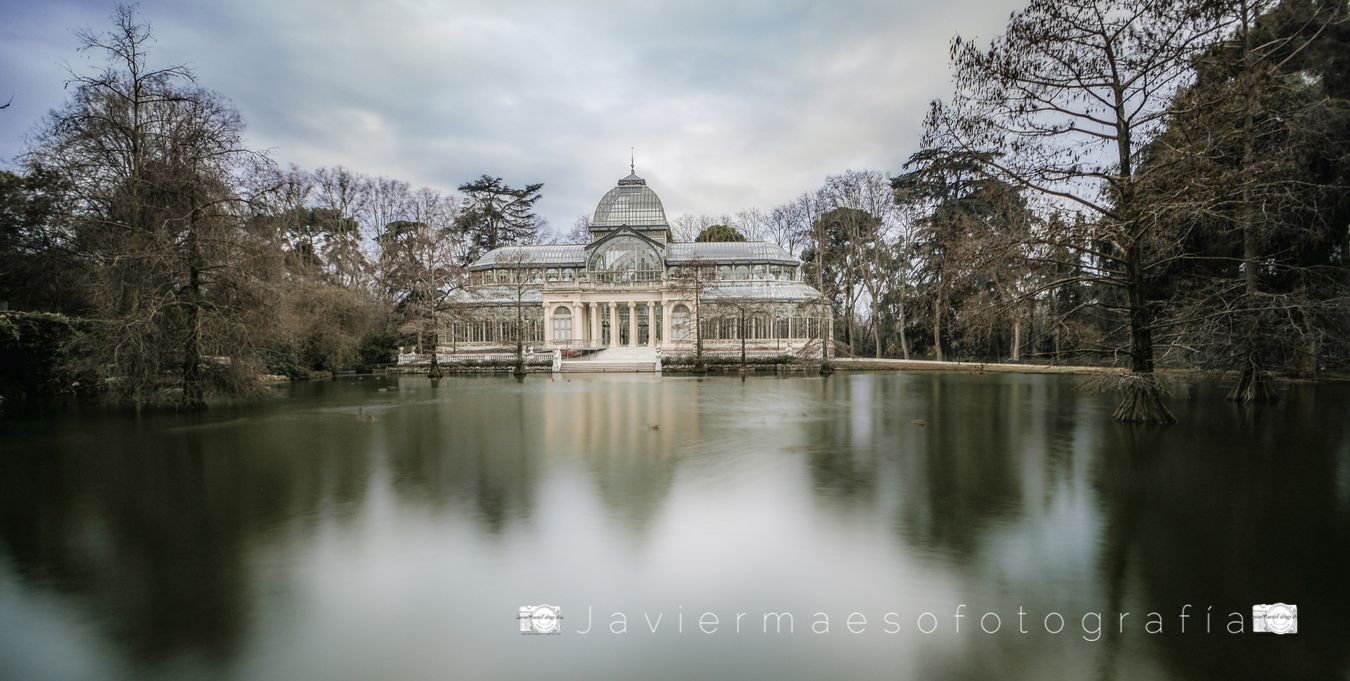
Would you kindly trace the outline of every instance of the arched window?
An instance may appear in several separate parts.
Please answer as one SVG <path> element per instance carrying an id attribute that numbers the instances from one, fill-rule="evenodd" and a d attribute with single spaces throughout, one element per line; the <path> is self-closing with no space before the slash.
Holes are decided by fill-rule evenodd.
<path id="1" fill-rule="evenodd" d="M 738 280 L 746 280 L 750 278 L 750 271 L 748 267 L 744 265 L 740 265 L 735 268 L 735 278 Z"/>
<path id="2" fill-rule="evenodd" d="M 556 282 L 559 278 L 559 274 L 558 270 L 552 268 L 546 269 L 546 277 L 547 281 L 552 282 Z"/>
<path id="3" fill-rule="evenodd" d="M 671 337 L 672 341 L 682 341 L 689 340 L 690 324 L 690 311 L 686 304 L 677 304 L 672 308 Z"/>
<path id="4" fill-rule="evenodd" d="M 618 236 L 598 247 L 592 254 L 588 264 L 588 269 L 592 276 L 592 281 L 607 283 L 625 283 L 639 281 L 655 281 L 660 279 L 663 263 L 656 249 L 646 242 L 638 238 L 629 236 Z"/>
<path id="5" fill-rule="evenodd" d="M 764 265 L 755 265 L 753 268 L 753 278 L 757 280 L 761 280 L 765 279 L 766 269 Z"/>
<path id="6" fill-rule="evenodd" d="M 572 338 L 572 317 L 570 308 L 563 306 L 557 306 L 553 312 L 552 323 L 552 337 L 554 341 L 570 341 Z"/>

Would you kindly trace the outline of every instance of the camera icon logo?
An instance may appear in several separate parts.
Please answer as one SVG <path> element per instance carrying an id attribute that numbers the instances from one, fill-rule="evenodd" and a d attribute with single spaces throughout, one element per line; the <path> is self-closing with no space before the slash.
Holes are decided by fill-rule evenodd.
<path id="1" fill-rule="evenodd" d="M 1298 630 L 1297 623 L 1297 606 L 1292 604 L 1278 603 L 1271 604 L 1257 604 L 1252 607 L 1253 619 L 1252 631 L 1256 633 L 1296 634 Z"/>
<path id="2" fill-rule="evenodd" d="M 556 635 L 561 634 L 561 623 L 562 617 L 560 607 L 555 605 L 526 605 L 519 608 L 518 620 L 520 633 L 530 635 Z"/>

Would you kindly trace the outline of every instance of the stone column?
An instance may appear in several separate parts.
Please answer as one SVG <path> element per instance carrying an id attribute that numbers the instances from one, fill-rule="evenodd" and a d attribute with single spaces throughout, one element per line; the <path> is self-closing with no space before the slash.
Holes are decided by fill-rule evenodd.
<path id="1" fill-rule="evenodd" d="M 630 334 L 628 346 L 632 347 L 637 345 L 638 336 L 637 331 L 637 313 L 636 304 L 633 300 L 628 302 L 629 318 L 629 330 Z"/>
<path id="2" fill-rule="evenodd" d="M 583 333 L 584 325 L 582 317 L 582 309 L 580 303 L 572 303 L 569 307 L 572 313 L 571 345 L 576 346 L 581 344 L 580 342 L 584 337 Z"/>
<path id="3" fill-rule="evenodd" d="M 657 329 L 655 311 L 655 303 L 649 300 L 647 304 L 648 312 L 648 317 L 649 333 L 647 347 L 655 347 L 656 343 Z"/>
<path id="4" fill-rule="evenodd" d="M 542 342 L 544 347 L 551 347 L 552 339 L 552 327 L 551 329 L 552 313 L 551 306 L 547 303 L 544 304 L 543 317 Z"/>
<path id="5" fill-rule="evenodd" d="M 588 329 L 589 335 L 590 345 L 598 345 L 600 340 L 600 326 L 598 313 L 599 305 L 594 302 L 588 303 L 589 311 L 590 328 Z"/>
<path id="6" fill-rule="evenodd" d="M 673 344 L 672 333 L 672 310 L 673 304 L 667 300 L 662 302 L 662 343 L 663 347 L 668 349 Z"/>
<path id="7" fill-rule="evenodd" d="M 612 347 L 617 347 L 617 342 L 619 337 L 618 330 L 617 302 L 611 301 L 609 303 L 610 331 L 607 346 Z"/>

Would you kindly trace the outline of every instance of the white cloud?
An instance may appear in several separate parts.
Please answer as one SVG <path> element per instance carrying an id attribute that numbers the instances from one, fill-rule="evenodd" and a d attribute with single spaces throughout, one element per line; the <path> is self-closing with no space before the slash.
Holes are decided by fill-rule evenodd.
<path id="1" fill-rule="evenodd" d="M 282 162 L 304 166 L 337 165 L 448 189 L 486 172 L 514 183 L 545 182 L 541 211 L 555 227 L 566 228 L 625 173 L 629 145 L 637 147 L 639 171 L 662 196 L 670 213 L 730 213 L 754 205 L 766 209 L 818 184 L 825 175 L 849 168 L 879 168 L 893 172 L 915 147 L 927 101 L 947 90 L 946 45 L 953 33 L 986 36 L 998 30 L 1019 0 L 893 1 L 820 3 L 801 0 L 758 2 L 448 2 L 404 0 L 388 2 L 148 0 L 140 8 L 157 33 L 156 58 L 190 62 L 204 84 L 231 98 L 250 125 L 250 139 Z M 21 131 L 62 98 L 59 59 L 75 60 L 72 27 L 103 26 L 112 4 L 58 2 L 19 10 L 0 34 L 0 98 L 9 81 L 23 103 L 7 111 L 0 132 L 0 155 L 21 150 Z"/>

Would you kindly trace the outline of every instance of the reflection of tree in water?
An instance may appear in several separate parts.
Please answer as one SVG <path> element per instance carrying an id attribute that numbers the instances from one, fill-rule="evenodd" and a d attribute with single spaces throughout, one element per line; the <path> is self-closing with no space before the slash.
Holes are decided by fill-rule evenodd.
<path id="1" fill-rule="evenodd" d="M 1003 385 L 996 386 L 995 416 L 971 413 L 979 398 L 948 377 L 935 379 L 923 396 L 943 418 L 955 417 L 969 428 L 945 429 L 929 416 L 926 451 L 918 462 L 901 457 L 899 489 L 905 538 L 910 545 L 954 552 L 945 564 L 965 574 L 965 590 L 1002 608 L 1000 593 L 1009 592 L 1032 611 L 1038 607 L 1132 613 L 1123 636 L 1112 628 L 1095 644 L 1050 638 L 1017 639 L 1013 650 L 997 637 L 968 639 L 956 655 L 933 656 L 923 662 L 925 678 L 974 678 L 1001 670 L 1009 677 L 1009 654 L 1031 661 L 1063 658 L 1065 670 L 1077 668 L 1103 679 L 1158 676 L 1203 679 L 1252 678 L 1333 678 L 1345 671 L 1349 626 L 1340 616 L 1350 604 L 1344 577 L 1350 570 L 1350 516 L 1337 488 L 1338 462 L 1350 433 L 1343 418 L 1346 390 L 1332 387 L 1294 389 L 1286 403 L 1251 409 L 1230 404 L 1214 388 L 1196 387 L 1181 423 L 1167 428 L 1131 428 L 1109 422 L 1109 400 L 1076 393 L 1068 381 L 1054 380 L 1032 393 L 1031 411 L 1017 406 Z M 1242 612 L 1247 632 L 1251 632 L 1251 604 L 1281 600 L 1300 604 L 1298 644 L 1276 636 L 1204 634 L 1206 607 L 1213 605 L 1213 630 L 1223 632 L 1230 611 Z M 993 550 L 1021 545 L 1048 531 L 1092 558 L 1093 571 L 1080 583 L 1080 569 L 1046 555 L 1014 568 Z M 1144 634 L 1144 617 L 1153 610 L 1164 615 L 1163 635 Z M 1038 517 L 1036 504 L 1064 504 L 1073 516 Z M 1180 634 L 1180 607 L 1192 603 L 1186 634 Z M 1062 585 L 1052 583 L 1056 574 L 1075 580 Z"/>
<path id="2" fill-rule="evenodd" d="M 1028 418 L 1037 418 L 1028 409 L 1030 385 L 1026 381 L 995 377 L 933 375 L 905 384 L 904 404 L 913 417 L 895 427 L 912 431 L 897 470 L 902 494 L 900 529 L 908 543 L 921 549 L 968 557 L 978 551 L 982 533 L 993 523 L 1018 515 L 1024 502 L 1019 458 L 1027 455 Z"/>
<path id="3" fill-rule="evenodd" d="M 80 434 L 10 449 L 0 461 L 0 544 L 30 588 L 51 588 L 88 603 L 88 611 L 99 615 L 110 633 L 137 660 L 150 662 L 188 653 L 216 660 L 229 659 L 240 644 L 249 619 L 249 555 L 281 524 L 312 521 L 324 507 L 346 508 L 360 501 L 369 467 L 359 443 L 360 425 L 353 420 L 350 428 L 319 428 L 307 423 L 270 419 L 226 425 L 227 413 L 180 418 L 112 416 L 59 423 L 54 432 Z"/>
<path id="4" fill-rule="evenodd" d="M 824 412 L 811 415 L 824 417 L 804 420 L 802 427 L 807 444 L 800 446 L 808 452 L 808 464 L 814 491 L 826 506 L 840 510 L 862 508 L 875 497 L 879 452 L 878 433 L 886 429 L 885 416 L 878 408 L 895 395 L 890 394 L 893 382 L 873 381 L 872 377 L 843 375 L 818 382 L 819 403 L 816 407 Z"/>
<path id="5" fill-rule="evenodd" d="M 454 382 L 436 387 L 436 400 L 403 407 L 386 415 L 382 435 L 394 491 L 404 499 L 437 508 L 466 502 L 484 530 L 499 535 L 513 519 L 528 518 L 533 507 L 540 460 L 546 456 L 547 444 L 533 427 L 543 416 L 535 399 L 527 399 L 531 385 L 510 389 L 501 389 L 506 379 L 480 379 L 489 383 L 476 385 Z M 422 384 L 422 379 L 404 379 L 411 384 Z"/>
<path id="6" fill-rule="evenodd" d="M 1350 604 L 1345 578 L 1350 572 L 1350 518 L 1337 496 L 1337 458 L 1347 438 L 1344 389 L 1295 386 L 1284 404 L 1255 408 L 1226 403 L 1221 393 L 1201 389 L 1185 422 L 1165 430 L 1119 429 L 1119 439 L 1101 459 L 1098 486 L 1108 513 L 1102 571 L 1113 607 L 1120 607 L 1135 581 L 1143 592 L 1135 608 L 1160 609 L 1169 619 L 1163 635 L 1152 637 L 1181 677 L 1192 678 L 1333 678 L 1345 669 L 1350 628 L 1343 616 Z M 1214 629 L 1221 632 L 1231 612 L 1242 612 L 1247 633 L 1251 631 L 1251 605 L 1277 601 L 1300 604 L 1298 645 L 1274 636 L 1200 635 L 1206 608 L 1213 604 Z M 1185 603 L 1195 604 L 1187 635 L 1180 634 L 1176 612 Z"/>

